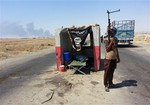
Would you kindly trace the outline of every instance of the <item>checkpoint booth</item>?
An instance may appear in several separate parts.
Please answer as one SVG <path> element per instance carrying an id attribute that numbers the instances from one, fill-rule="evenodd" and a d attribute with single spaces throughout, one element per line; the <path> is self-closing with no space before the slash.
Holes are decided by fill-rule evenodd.
<path id="1" fill-rule="evenodd" d="M 55 48 L 56 52 L 56 58 L 57 68 L 60 72 L 63 66 L 66 70 L 67 69 L 69 65 L 74 64 L 72 63 L 76 62 L 78 66 L 78 62 L 82 62 L 80 63 L 85 65 L 83 66 L 87 66 L 90 68 L 94 68 L 94 71 L 96 71 L 100 70 L 100 33 L 100 26 L 96 24 L 97 25 L 92 25 L 79 27 L 75 27 L 75 26 L 68 28 L 61 28 L 56 30 L 55 36 L 56 44 Z"/>

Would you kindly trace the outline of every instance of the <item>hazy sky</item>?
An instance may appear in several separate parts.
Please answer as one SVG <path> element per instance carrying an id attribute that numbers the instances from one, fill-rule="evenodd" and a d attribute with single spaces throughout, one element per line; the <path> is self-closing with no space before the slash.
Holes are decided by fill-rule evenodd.
<path id="1" fill-rule="evenodd" d="M 117 13 L 111 14 L 111 21 L 116 20 L 135 20 L 136 25 L 135 27 L 135 31 L 138 32 L 150 32 L 150 0 L 0 0 L 0 36 L 3 37 L 22 37 L 43 36 L 49 36 L 51 32 L 54 36 L 55 29 L 61 27 L 61 26 L 68 27 L 74 25 L 78 26 L 82 25 L 95 24 L 100 24 L 101 28 L 101 34 L 104 34 L 106 32 L 107 22 L 107 15 L 106 11 L 109 10 L 115 10 L 120 9 L 121 11 Z"/>

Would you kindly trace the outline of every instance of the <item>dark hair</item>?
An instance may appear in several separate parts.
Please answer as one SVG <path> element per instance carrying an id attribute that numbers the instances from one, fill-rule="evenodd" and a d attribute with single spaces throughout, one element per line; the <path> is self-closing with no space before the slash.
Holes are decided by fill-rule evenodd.
<path id="1" fill-rule="evenodd" d="M 114 27 L 113 27 L 108 31 L 110 36 L 113 37 L 114 37 L 117 32 L 117 29 Z"/>

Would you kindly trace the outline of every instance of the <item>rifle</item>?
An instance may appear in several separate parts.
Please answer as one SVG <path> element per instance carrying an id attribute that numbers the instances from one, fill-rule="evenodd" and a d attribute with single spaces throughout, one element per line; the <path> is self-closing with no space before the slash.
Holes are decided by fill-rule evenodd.
<path id="1" fill-rule="evenodd" d="M 108 37 L 108 42 L 110 42 L 110 34 L 109 30 L 111 30 L 111 29 L 110 16 L 109 15 L 110 13 L 119 12 L 120 10 L 120 9 L 115 11 L 111 11 L 111 12 L 107 10 L 108 16 L 108 25 L 107 29 Z"/>

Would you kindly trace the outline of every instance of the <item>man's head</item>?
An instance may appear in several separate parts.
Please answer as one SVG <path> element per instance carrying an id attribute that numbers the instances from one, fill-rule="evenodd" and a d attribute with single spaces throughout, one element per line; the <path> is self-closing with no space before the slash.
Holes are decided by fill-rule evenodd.
<path id="1" fill-rule="evenodd" d="M 114 27 L 112 27 L 109 31 L 109 35 L 112 37 L 114 37 L 117 32 L 117 29 Z"/>

